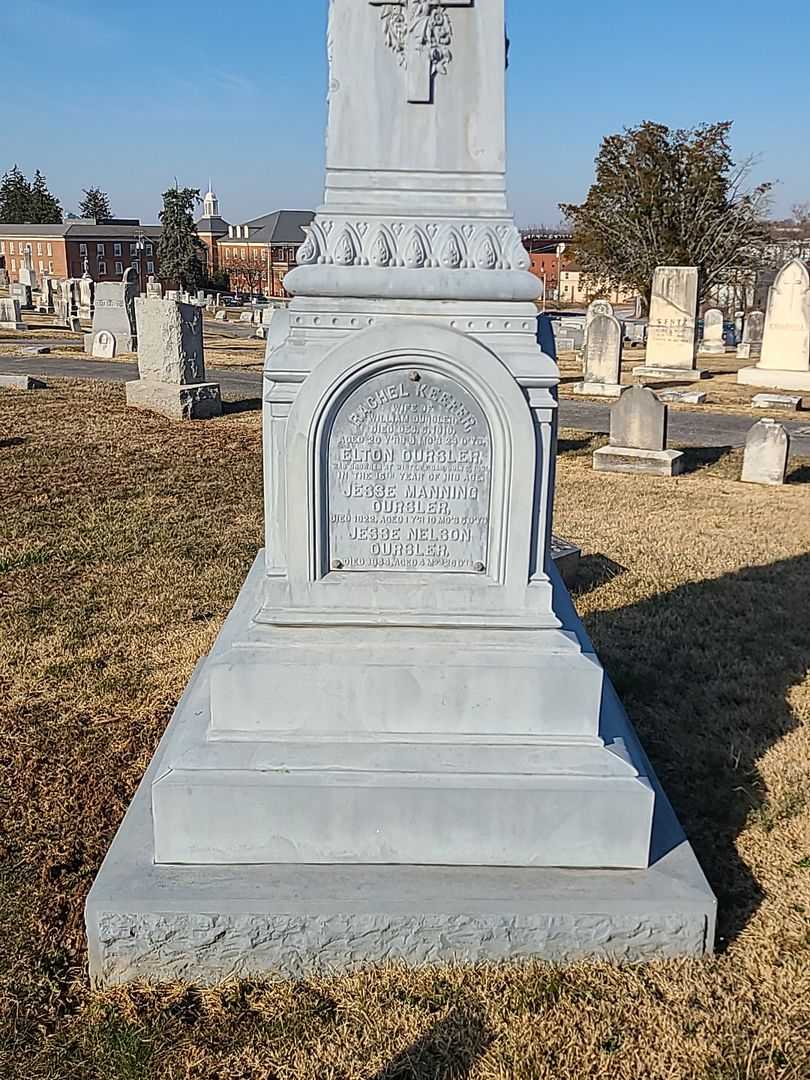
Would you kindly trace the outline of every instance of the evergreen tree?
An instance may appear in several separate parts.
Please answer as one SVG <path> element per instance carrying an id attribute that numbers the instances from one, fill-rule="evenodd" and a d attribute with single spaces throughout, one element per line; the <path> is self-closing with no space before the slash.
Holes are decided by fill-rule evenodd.
<path id="1" fill-rule="evenodd" d="M 97 187 L 92 187 L 88 189 L 83 189 L 84 198 L 80 203 L 78 209 L 80 218 L 93 218 L 100 223 L 110 221 L 113 216 L 108 194 Z"/>
<path id="2" fill-rule="evenodd" d="M 159 215 L 163 230 L 158 249 L 161 279 L 177 289 L 189 291 L 202 287 L 205 275 L 207 249 L 199 237 L 193 215 L 195 204 L 200 201 L 200 189 L 180 188 L 176 186 L 163 193 L 164 208 Z"/>
<path id="3" fill-rule="evenodd" d="M 58 200 L 50 192 L 44 177 L 37 168 L 31 188 L 30 222 L 40 224 L 58 224 L 63 222 L 62 209 Z"/>
<path id="4" fill-rule="evenodd" d="M 32 187 L 16 164 L 6 173 L 0 182 L 0 223 L 11 224 L 21 224 L 31 222 L 32 202 Z"/>
<path id="5" fill-rule="evenodd" d="M 732 267 L 743 267 L 756 257 L 757 249 L 765 239 L 764 219 L 772 184 L 765 183 L 750 187 L 746 184 L 753 162 L 734 163 L 729 143 L 731 123 L 704 124 L 692 130 L 671 130 L 663 124 L 648 122 L 604 139 L 596 160 L 596 178 L 583 204 L 560 206 L 574 228 L 574 251 L 589 283 L 599 290 L 633 286 L 649 301 L 653 272 L 659 265 L 698 266 L 702 290 L 703 294 Z"/>

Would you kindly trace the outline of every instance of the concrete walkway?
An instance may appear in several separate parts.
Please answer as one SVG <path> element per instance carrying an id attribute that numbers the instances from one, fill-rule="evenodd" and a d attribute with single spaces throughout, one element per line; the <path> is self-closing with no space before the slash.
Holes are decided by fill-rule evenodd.
<path id="1" fill-rule="evenodd" d="M 704 411 L 696 409 L 669 409 L 669 438 L 670 444 L 711 448 L 724 447 L 738 448 L 744 445 L 746 436 L 756 419 L 750 416 Z M 0 374 L 27 374 L 37 377 L 62 377 L 122 382 L 138 377 L 137 365 L 79 358 L 75 359 L 59 359 L 46 356 L 29 355 L 17 358 L 0 357 Z M 562 398 L 560 402 L 560 422 L 562 427 L 586 432 L 605 433 L 609 431 L 609 405 Z M 220 383 L 223 392 L 230 400 L 260 399 L 262 380 L 260 371 L 237 368 L 217 368 L 212 366 L 205 369 L 208 380 Z M 810 413 L 805 420 L 791 420 L 763 411 L 762 415 L 771 415 L 781 421 L 791 433 L 792 455 L 810 456 Z"/>

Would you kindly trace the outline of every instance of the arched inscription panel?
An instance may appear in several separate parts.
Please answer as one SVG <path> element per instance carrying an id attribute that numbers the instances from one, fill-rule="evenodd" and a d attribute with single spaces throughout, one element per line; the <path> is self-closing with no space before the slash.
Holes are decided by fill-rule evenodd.
<path id="1" fill-rule="evenodd" d="M 333 570 L 481 572 L 487 567 L 492 463 L 492 438 L 486 415 L 474 396 L 454 379 L 417 365 L 378 373 L 363 382 L 345 399 L 334 418 L 328 442 L 329 560 Z"/>

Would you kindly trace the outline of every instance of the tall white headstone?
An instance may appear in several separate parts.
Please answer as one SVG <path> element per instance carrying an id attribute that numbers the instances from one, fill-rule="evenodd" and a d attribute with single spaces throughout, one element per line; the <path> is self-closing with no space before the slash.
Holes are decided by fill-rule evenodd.
<path id="1" fill-rule="evenodd" d="M 738 381 L 744 384 L 810 392 L 810 273 L 806 264 L 797 258 L 782 268 L 769 292 L 760 359 L 756 366 L 739 370 Z"/>
<path id="2" fill-rule="evenodd" d="M 722 310 L 715 308 L 710 308 L 704 314 L 704 333 L 700 348 L 700 352 L 710 355 L 725 355 L 724 324 L 724 316 Z"/>
<path id="3" fill-rule="evenodd" d="M 329 34 L 331 72 L 326 197 L 286 286 L 295 298 L 268 335 L 264 389 L 266 542 L 210 655 L 200 664 L 87 904 L 91 965 L 101 981 L 182 973 L 205 978 L 390 958 L 585 954 L 648 955 L 651 940 L 670 952 L 704 951 L 714 903 L 674 822 L 549 556 L 558 370 L 536 344 L 536 281 L 504 198 L 504 2 L 331 0 Z M 677 837 L 650 872 L 653 811 Z M 683 907 L 684 878 L 691 882 L 689 911 Z"/>
<path id="4" fill-rule="evenodd" d="M 697 316 L 699 275 L 696 267 L 663 266 L 656 269 L 653 280 L 648 329 L 645 365 L 634 369 L 634 373 L 642 377 L 685 378 L 691 381 L 702 377 L 697 368 Z"/>

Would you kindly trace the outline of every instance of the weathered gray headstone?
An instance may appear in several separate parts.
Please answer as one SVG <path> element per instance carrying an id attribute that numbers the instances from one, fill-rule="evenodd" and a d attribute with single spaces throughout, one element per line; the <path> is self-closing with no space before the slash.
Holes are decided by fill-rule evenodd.
<path id="1" fill-rule="evenodd" d="M 585 345 L 583 381 L 574 385 L 571 389 L 576 393 L 596 396 L 619 397 L 625 388 L 621 387 L 622 326 L 613 315 L 596 313 L 590 320 Z"/>
<path id="2" fill-rule="evenodd" d="M 743 384 L 790 390 L 810 391 L 810 272 L 802 261 L 795 259 L 781 269 L 769 293 L 760 358 L 756 366 L 741 369 L 738 373 L 738 381 Z"/>
<path id="3" fill-rule="evenodd" d="M 666 449 L 667 427 L 667 407 L 651 389 L 640 386 L 632 386 L 611 409 L 609 445 L 596 451 L 593 456 L 594 467 L 597 471 L 639 473 L 663 476 L 671 476 L 683 471 L 684 459 L 682 452 Z"/>
<path id="4" fill-rule="evenodd" d="M 137 349 L 137 336 L 134 305 L 137 294 L 137 283 L 132 273 L 128 271 L 121 282 L 101 282 L 95 286 L 94 309 L 92 328 L 91 332 L 85 336 L 85 351 L 94 355 L 94 342 L 101 330 L 112 334 L 114 341 L 114 355 L 133 352 Z"/>
<path id="5" fill-rule="evenodd" d="M 95 282 L 86 272 L 78 281 L 79 295 L 79 307 L 78 314 L 80 318 L 85 321 L 93 320 L 94 314 Z"/>
<path id="6" fill-rule="evenodd" d="M 38 288 L 38 281 L 33 264 L 33 253 L 30 245 L 26 245 L 22 264 L 19 268 L 18 273 L 18 279 L 20 283 L 26 286 L 33 291 Z"/>
<path id="7" fill-rule="evenodd" d="M 5 298 L 0 297 L 0 328 L 4 329 L 19 330 L 25 330 L 26 326 L 22 321 L 20 304 L 18 299 L 13 297 Z"/>
<path id="8" fill-rule="evenodd" d="M 737 348 L 737 356 L 741 359 L 758 358 L 761 354 L 765 317 L 763 311 L 756 310 L 748 312 L 745 318 L 742 340 Z"/>
<path id="9" fill-rule="evenodd" d="M 38 301 L 38 307 L 41 314 L 51 314 L 55 311 L 54 304 L 54 279 L 48 276 L 43 276 L 40 282 Z"/>
<path id="10" fill-rule="evenodd" d="M 723 355 L 725 351 L 724 328 L 724 316 L 722 310 L 715 308 L 711 308 L 704 313 L 704 333 L 700 351 L 709 355 Z"/>
<path id="11" fill-rule="evenodd" d="M 656 269 L 653 280 L 647 336 L 647 352 L 644 366 L 634 369 L 634 374 L 649 378 L 685 378 L 692 381 L 703 376 L 696 366 L 697 338 L 698 271 L 695 267 L 663 266 Z"/>
<path id="12" fill-rule="evenodd" d="M 770 409 L 772 408 L 790 411 L 797 411 L 801 408 L 802 397 L 794 395 L 759 394 L 752 397 L 752 404 L 754 408 Z"/>
<path id="13" fill-rule="evenodd" d="M 756 423 L 750 430 L 746 439 L 741 480 L 746 482 L 770 485 L 779 485 L 784 484 L 790 450 L 790 438 L 786 429 L 774 420 L 766 418 Z"/>
<path id="14" fill-rule="evenodd" d="M 227 314 L 226 310 L 223 309 L 216 311 L 215 318 L 216 321 L 227 321 Z"/>
<path id="15" fill-rule="evenodd" d="M 24 374 L 0 374 L 0 388 L 23 390 L 23 391 L 46 389 L 47 385 L 43 380 Z"/>
<path id="16" fill-rule="evenodd" d="M 595 299 L 590 303 L 586 313 L 585 332 L 585 338 L 587 343 L 588 332 L 593 319 L 598 315 L 614 316 L 614 309 L 612 304 L 608 301 L 604 299 Z"/>
<path id="17" fill-rule="evenodd" d="M 21 311 L 33 311 L 32 294 L 31 286 L 18 282 L 13 282 L 9 287 L 10 298 L 17 301 Z"/>
<path id="18" fill-rule="evenodd" d="M 204 419 L 221 415 L 222 407 L 219 385 L 205 382 L 204 347 L 202 313 L 199 306 L 154 298 L 139 298 L 135 300 L 138 334 L 138 359 L 140 379 L 126 383 L 127 404 L 131 406 L 157 412 L 175 419 Z"/>

